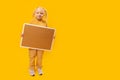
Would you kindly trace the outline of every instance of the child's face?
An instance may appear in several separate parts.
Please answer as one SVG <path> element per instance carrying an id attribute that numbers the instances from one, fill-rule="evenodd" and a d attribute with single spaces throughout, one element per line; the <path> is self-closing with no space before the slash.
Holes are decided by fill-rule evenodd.
<path id="1" fill-rule="evenodd" d="M 37 20 L 41 20 L 44 15 L 45 11 L 44 13 L 44 9 L 40 8 L 37 8 L 34 14 L 34 15 Z"/>

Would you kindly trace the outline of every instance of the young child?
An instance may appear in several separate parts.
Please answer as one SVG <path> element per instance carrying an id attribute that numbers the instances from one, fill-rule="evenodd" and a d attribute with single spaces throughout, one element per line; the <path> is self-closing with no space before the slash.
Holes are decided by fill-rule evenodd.
<path id="1" fill-rule="evenodd" d="M 29 69 L 30 75 L 33 76 L 35 75 L 35 67 L 37 67 L 38 74 L 41 75 L 43 74 L 42 69 L 42 59 L 44 51 L 42 50 L 40 50 L 29 48 L 29 58 L 30 62 Z M 43 26 L 46 26 L 47 28 L 47 13 L 45 9 L 41 7 L 37 7 L 39 8 L 36 8 L 33 14 L 33 18 L 31 22 L 29 23 L 32 24 Z M 24 36 L 24 34 L 21 35 Z"/>

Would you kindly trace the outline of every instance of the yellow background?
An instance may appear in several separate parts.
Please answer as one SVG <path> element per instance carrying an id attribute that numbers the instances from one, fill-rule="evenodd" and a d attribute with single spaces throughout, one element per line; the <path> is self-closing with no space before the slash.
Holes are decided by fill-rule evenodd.
<path id="1" fill-rule="evenodd" d="M 116 0 L 59 0 L 4 0 L 0 2 L 0 80 L 10 80 L 8 79 L 17 80 L 120 80 L 120 2 Z M 46 52 L 44 53 L 43 62 L 43 67 L 44 75 L 39 77 L 37 73 L 36 72 L 36 76 L 34 77 L 29 76 L 28 70 L 29 64 L 28 49 L 24 48 L 20 48 L 20 37 L 22 29 L 23 23 L 28 23 L 32 18 L 32 14 L 34 10 L 37 6 L 41 6 L 47 9 L 48 15 L 48 26 L 53 27 L 51 28 L 56 28 L 56 38 L 54 43 L 53 50 L 50 52 Z"/>

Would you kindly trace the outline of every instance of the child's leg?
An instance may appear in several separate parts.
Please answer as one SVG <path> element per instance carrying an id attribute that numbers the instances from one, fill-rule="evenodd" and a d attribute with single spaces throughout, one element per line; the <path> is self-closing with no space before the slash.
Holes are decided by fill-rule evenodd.
<path id="1" fill-rule="evenodd" d="M 37 60 L 36 64 L 37 68 L 42 68 L 42 59 L 44 51 L 42 50 L 37 50 Z"/>
<path id="2" fill-rule="evenodd" d="M 29 53 L 30 65 L 30 70 L 34 70 L 35 68 L 35 60 L 36 54 L 37 54 L 35 49 L 29 49 Z"/>

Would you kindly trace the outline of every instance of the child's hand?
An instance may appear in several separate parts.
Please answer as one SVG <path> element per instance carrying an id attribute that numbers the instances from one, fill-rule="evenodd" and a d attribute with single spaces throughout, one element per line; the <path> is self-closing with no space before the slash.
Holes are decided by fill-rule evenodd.
<path id="1" fill-rule="evenodd" d="M 22 37 L 25 35 L 22 33 L 21 36 Z"/>
<path id="2" fill-rule="evenodd" d="M 55 36 L 52 38 L 55 39 Z"/>

